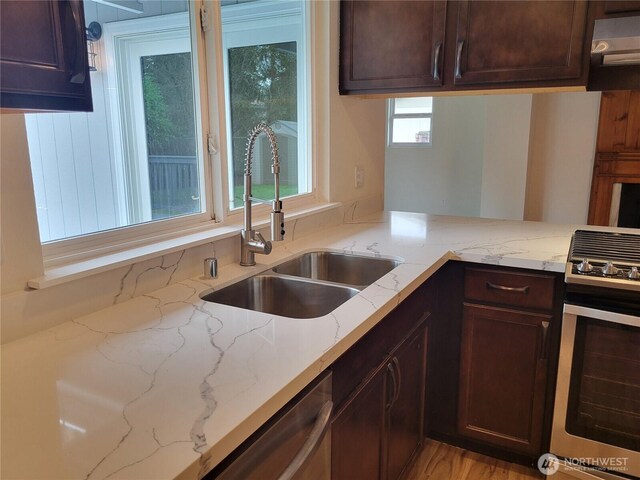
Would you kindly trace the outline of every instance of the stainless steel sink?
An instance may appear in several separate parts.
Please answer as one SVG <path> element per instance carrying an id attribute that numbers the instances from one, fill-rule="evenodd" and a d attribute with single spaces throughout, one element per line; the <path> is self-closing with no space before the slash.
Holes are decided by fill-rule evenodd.
<path id="1" fill-rule="evenodd" d="M 275 273 L 350 285 L 361 289 L 370 285 L 400 264 L 397 260 L 331 252 L 320 251 L 307 253 L 277 266 L 272 269 Z"/>
<path id="2" fill-rule="evenodd" d="M 205 295 L 201 298 L 206 301 L 292 318 L 312 318 L 324 316 L 358 293 L 358 289 L 341 285 L 335 285 L 311 281 L 299 278 L 286 278 L 275 275 L 259 274 Z"/>
<path id="3" fill-rule="evenodd" d="M 314 318 L 326 315 L 402 263 L 396 260 L 333 252 L 318 251 L 303 254 L 279 265 L 266 272 L 258 274 L 210 293 L 205 293 L 200 297 L 205 301 L 292 318 Z"/>

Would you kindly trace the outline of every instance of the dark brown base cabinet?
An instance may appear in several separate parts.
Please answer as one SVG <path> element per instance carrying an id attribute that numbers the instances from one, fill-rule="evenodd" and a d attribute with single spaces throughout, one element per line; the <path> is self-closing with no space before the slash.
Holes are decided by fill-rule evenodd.
<path id="1" fill-rule="evenodd" d="M 436 314 L 439 319 L 430 329 L 427 417 L 426 421 L 427 435 L 445 442 L 507 460 L 532 465 L 542 453 L 548 451 L 559 345 L 559 333 L 563 282 L 560 274 L 451 262 L 445 268 L 439 278 Z"/>
<path id="2" fill-rule="evenodd" d="M 334 383 L 334 402 L 338 409 L 332 424 L 332 480 L 372 479 L 393 480 L 400 478 L 411 462 L 422 443 L 425 396 L 427 329 L 430 289 L 423 285 L 354 346 L 335 362 L 333 367 Z M 347 396 L 347 391 L 355 382 L 356 386 Z"/>
<path id="3" fill-rule="evenodd" d="M 381 370 L 368 381 L 349 402 L 332 423 L 332 480 L 349 480 L 361 478 L 372 479 L 380 478 L 383 415 L 384 389 L 385 385 L 384 370 Z"/>
<path id="4" fill-rule="evenodd" d="M 547 365 L 546 355 L 548 332 L 551 316 L 547 315 L 474 304 L 464 304 L 463 316 L 458 418 L 458 432 L 465 436 L 527 454 L 535 455 L 540 451 L 542 420 L 544 406 Z"/>
<path id="5" fill-rule="evenodd" d="M 340 94 L 351 94 L 519 88 L 586 86 L 595 7 L 584 1 L 550 1 L 528 0 L 507 2 L 501 1 L 416 1 L 343 0 L 341 5 L 340 70 Z"/>
<path id="6" fill-rule="evenodd" d="M 426 362 L 427 328 L 423 324 L 399 349 L 387 366 L 387 381 L 391 374 L 392 386 L 396 388 L 397 393 L 395 399 L 391 389 L 386 389 L 384 441 L 383 454 L 383 479 L 392 480 L 398 479 L 406 469 L 423 440 L 423 423 L 425 396 Z"/>

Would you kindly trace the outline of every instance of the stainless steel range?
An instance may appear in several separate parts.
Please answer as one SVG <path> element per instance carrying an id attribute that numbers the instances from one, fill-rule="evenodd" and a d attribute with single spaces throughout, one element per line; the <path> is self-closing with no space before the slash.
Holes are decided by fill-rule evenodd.
<path id="1" fill-rule="evenodd" d="M 566 291 L 551 443 L 551 453 L 559 458 L 557 474 L 554 470 L 548 472 L 550 478 L 616 479 L 640 477 L 640 272 L 640 234 L 577 230 L 573 237 L 565 276 Z"/>
<path id="2" fill-rule="evenodd" d="M 565 278 L 567 284 L 589 285 L 640 292 L 640 234 L 621 233 L 581 230 L 577 230 L 573 236 Z"/>

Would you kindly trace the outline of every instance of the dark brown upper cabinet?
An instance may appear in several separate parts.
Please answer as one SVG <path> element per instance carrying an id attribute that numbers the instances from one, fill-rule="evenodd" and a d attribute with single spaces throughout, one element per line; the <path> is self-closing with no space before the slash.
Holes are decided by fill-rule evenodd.
<path id="1" fill-rule="evenodd" d="M 515 2 L 493 1 L 471 1 L 458 3 L 454 80 L 455 85 L 507 84 L 517 82 L 541 82 L 580 78 L 583 72 L 583 59 L 587 13 L 587 3 L 582 1 L 519 1 Z"/>
<path id="2" fill-rule="evenodd" d="M 585 1 L 419 1 L 343 1 L 341 7 L 340 94 L 389 93 L 551 87 L 585 87 L 587 82 L 590 39 L 593 29 L 593 7 Z"/>
<path id="3" fill-rule="evenodd" d="M 92 111 L 92 104 L 83 5 L 81 0 L 49 0 L 27 1 L 1 0 L 0 5 L 0 68 L 2 72 L 0 83 L 0 105 L 2 109 L 74 111 Z"/>
<path id="4" fill-rule="evenodd" d="M 598 3 L 596 10 L 596 18 L 609 18 L 621 16 L 636 15 L 640 14 L 640 0 L 606 0 Z"/>
<path id="5" fill-rule="evenodd" d="M 361 91 L 384 91 L 388 89 L 419 89 L 443 85 L 444 42 L 446 1 L 342 1 L 341 8 L 340 67 L 340 92 L 345 93 Z"/>

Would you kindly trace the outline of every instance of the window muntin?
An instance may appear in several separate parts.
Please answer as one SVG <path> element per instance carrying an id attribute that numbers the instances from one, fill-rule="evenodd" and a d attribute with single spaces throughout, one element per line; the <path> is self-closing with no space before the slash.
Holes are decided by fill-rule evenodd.
<path id="1" fill-rule="evenodd" d="M 74 242 L 70 237 L 85 236 L 163 219 L 161 230 L 180 224 L 211 220 L 205 197 L 205 171 L 202 143 L 197 66 L 192 51 L 193 39 L 188 2 L 165 1 L 145 3 L 148 17 L 89 2 L 84 3 L 87 23 L 95 19 L 103 25 L 104 36 L 96 43 L 98 71 L 91 72 L 94 113 L 42 113 L 25 115 L 41 240 L 45 244 L 45 256 L 51 243 Z M 163 144 L 158 140 L 160 136 L 168 140 Z"/>
<path id="2" fill-rule="evenodd" d="M 307 43 L 305 33 L 307 3 L 299 0 L 283 2 L 259 0 L 254 2 L 227 5 L 222 7 L 223 60 L 224 61 L 227 126 L 229 203 L 230 209 L 242 207 L 243 178 L 246 141 L 250 129 L 260 122 L 266 122 L 277 136 L 281 168 L 280 175 L 280 193 L 282 197 L 311 192 L 311 160 L 308 154 L 308 67 Z M 261 135 L 256 142 L 252 168 L 253 196 L 267 200 L 273 198 L 273 175 L 271 171 L 271 156 L 267 138 Z"/>
<path id="3" fill-rule="evenodd" d="M 411 98 L 404 98 L 390 99 L 388 106 L 388 146 L 395 146 L 412 145 L 419 146 L 424 146 L 431 145 L 432 137 L 432 129 L 433 97 L 413 97 Z"/>

